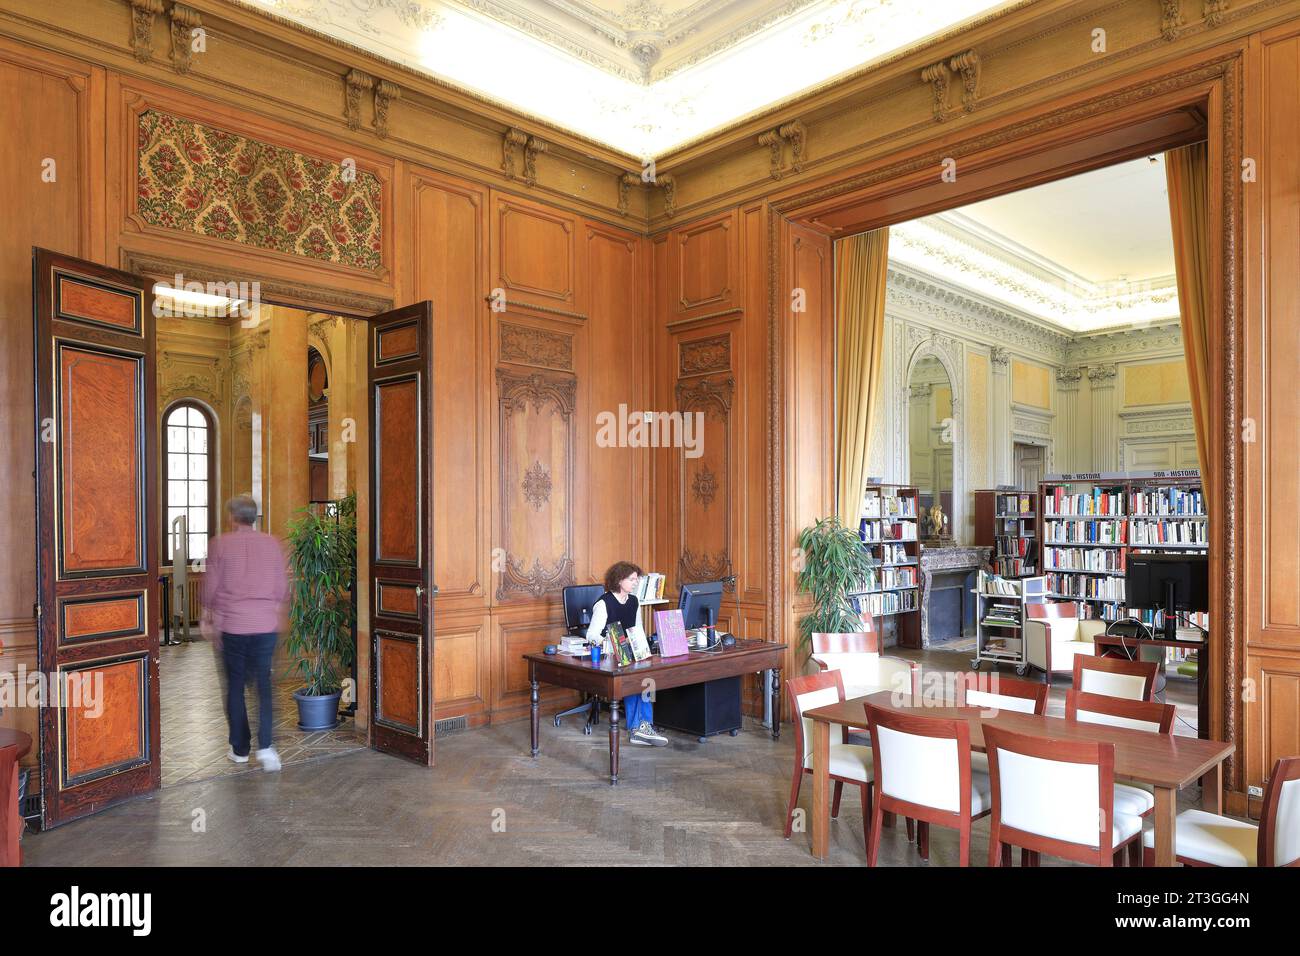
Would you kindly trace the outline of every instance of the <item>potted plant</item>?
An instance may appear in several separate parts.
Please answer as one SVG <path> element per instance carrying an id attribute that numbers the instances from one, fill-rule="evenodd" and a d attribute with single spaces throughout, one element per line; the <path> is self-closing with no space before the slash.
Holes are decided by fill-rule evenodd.
<path id="1" fill-rule="evenodd" d="M 813 609 L 799 620 L 800 647 L 808 654 L 813 633 L 850 633 L 862 630 L 862 620 L 849 601 L 849 593 L 866 589 L 873 573 L 873 560 L 855 531 L 842 525 L 837 516 L 817 519 L 814 525 L 803 530 L 798 539 L 800 563 L 796 576 L 798 590 L 812 595 Z"/>
<path id="2" fill-rule="evenodd" d="M 292 597 L 286 650 L 295 658 L 289 673 L 297 672 L 304 685 L 293 694 L 299 710 L 299 729 L 311 731 L 331 729 L 337 725 L 343 674 L 349 674 L 355 649 L 352 634 L 355 611 L 353 592 L 356 546 L 355 496 L 350 495 L 323 514 L 304 508 L 289 526 L 289 561 L 292 580 Z"/>

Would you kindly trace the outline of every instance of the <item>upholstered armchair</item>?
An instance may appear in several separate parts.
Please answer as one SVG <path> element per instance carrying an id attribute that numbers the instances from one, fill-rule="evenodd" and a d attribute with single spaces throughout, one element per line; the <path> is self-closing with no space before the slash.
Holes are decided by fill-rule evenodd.
<path id="1" fill-rule="evenodd" d="M 872 631 L 854 633 L 832 634 L 814 633 L 811 637 L 812 659 L 821 671 L 840 671 L 846 700 L 884 691 L 920 696 L 920 668 L 917 662 L 881 656 L 878 634 Z"/>
<path id="2" fill-rule="evenodd" d="M 1094 636 L 1105 632 L 1107 624 L 1104 620 L 1079 619 L 1077 605 L 1071 602 L 1056 604 L 1028 604 L 1028 615 L 1023 636 L 1026 660 L 1029 665 L 1044 672 L 1044 681 L 1050 685 L 1053 673 L 1073 673 L 1075 656 L 1095 656 Z"/>

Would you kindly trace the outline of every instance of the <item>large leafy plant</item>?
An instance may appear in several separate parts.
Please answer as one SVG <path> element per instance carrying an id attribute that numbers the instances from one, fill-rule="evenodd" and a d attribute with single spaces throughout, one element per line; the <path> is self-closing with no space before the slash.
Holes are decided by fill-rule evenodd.
<path id="1" fill-rule="evenodd" d="M 850 633 L 862 630 L 862 620 L 849 601 L 849 593 L 867 589 L 873 573 L 873 563 L 870 555 L 855 531 L 842 525 L 837 516 L 818 519 L 814 525 L 803 530 L 798 539 L 800 563 L 795 576 L 799 591 L 812 595 L 813 610 L 799 620 L 800 644 L 807 653 L 813 633 Z"/>
<path id="2" fill-rule="evenodd" d="M 289 672 L 296 671 L 302 680 L 304 693 L 314 696 L 331 694 L 341 690 L 343 673 L 349 673 L 355 651 L 352 634 L 356 611 L 353 598 L 356 561 L 356 497 L 351 495 L 323 514 L 306 508 L 288 525 L 289 557 L 292 586 L 290 626 L 285 648 L 296 659 Z"/>

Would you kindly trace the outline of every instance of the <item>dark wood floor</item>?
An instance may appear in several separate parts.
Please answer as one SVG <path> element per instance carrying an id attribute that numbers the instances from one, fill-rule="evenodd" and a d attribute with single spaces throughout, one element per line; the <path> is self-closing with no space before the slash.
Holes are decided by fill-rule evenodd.
<path id="1" fill-rule="evenodd" d="M 788 727 L 776 743 L 756 724 L 736 738 L 720 737 L 705 744 L 671 731 L 669 748 L 625 748 L 620 786 L 607 785 L 607 738 L 601 731 L 587 738 L 571 718 L 562 729 L 543 724 L 542 755 L 529 758 L 527 721 L 444 735 L 437 742 L 437 769 L 429 770 L 369 751 L 321 757 L 288 766 L 279 774 L 248 773 L 177 785 L 50 832 L 26 836 L 26 865 L 592 865 L 811 865 L 806 831 L 783 840 L 781 832 L 793 760 L 793 736 Z M 863 865 L 862 825 L 856 795 L 846 792 L 840 819 L 831 824 L 831 864 Z M 882 841 L 882 865 L 923 866 L 901 828 L 887 831 Z M 932 866 L 956 863 L 956 838 L 936 828 L 931 835 Z M 967 667 L 966 656 L 931 650 L 918 656 L 930 667 Z M 976 823 L 971 858 L 982 864 L 987 850 L 987 821 Z M 1193 695 L 1191 683 L 1171 682 L 1170 697 L 1179 699 L 1182 718 Z M 1065 681 L 1052 693 L 1052 710 L 1062 710 Z M 1200 799 L 1195 786 L 1181 795 L 1190 805 Z M 800 806 L 807 810 L 812 786 L 805 784 Z"/>

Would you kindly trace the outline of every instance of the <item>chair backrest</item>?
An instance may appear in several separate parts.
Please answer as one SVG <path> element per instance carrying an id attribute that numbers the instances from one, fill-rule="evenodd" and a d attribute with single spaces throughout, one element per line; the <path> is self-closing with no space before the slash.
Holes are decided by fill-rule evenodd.
<path id="1" fill-rule="evenodd" d="M 584 610 L 590 615 L 591 609 L 604 593 L 604 585 L 579 585 L 563 587 L 562 598 L 566 632 L 576 634 L 583 633 L 581 617 Z"/>
<path id="2" fill-rule="evenodd" d="M 1055 841 L 1098 850 L 1108 854 L 1112 846 L 1114 745 L 1096 741 L 1059 740 L 1013 732 L 993 725 L 984 726 L 984 736 L 992 781 L 993 825 L 1007 827 Z"/>
<path id="3" fill-rule="evenodd" d="M 1119 658 L 1076 655 L 1074 659 L 1073 689 L 1089 693 L 1134 700 L 1153 700 L 1155 680 L 1159 665 L 1156 663 Z"/>
<path id="4" fill-rule="evenodd" d="M 1142 700 L 1131 700 L 1092 693 L 1086 693 L 1072 689 L 1067 692 L 1066 711 L 1067 719 L 1085 723 L 1103 724 L 1169 735 L 1176 713 L 1175 705 Z"/>
<path id="5" fill-rule="evenodd" d="M 874 629 L 874 625 L 868 617 L 864 622 L 868 629 L 863 631 L 844 633 L 812 633 L 811 638 L 812 653 L 817 655 L 826 654 L 868 653 L 877 654 L 881 651 L 879 635 Z"/>
<path id="6" fill-rule="evenodd" d="M 956 706 L 978 707 L 984 710 L 1005 710 L 1040 715 L 1045 713 L 1049 689 L 1046 684 L 1007 678 L 995 673 L 966 672 L 957 675 L 956 690 Z"/>
<path id="7" fill-rule="evenodd" d="M 813 742 L 813 722 L 803 716 L 805 712 L 842 701 L 845 697 L 840 671 L 832 670 L 787 680 L 786 686 L 794 723 L 796 752 L 801 754 L 805 767 L 811 754 Z"/>
<path id="8" fill-rule="evenodd" d="M 14 805 L 18 782 L 18 748 L 14 746 L 0 747 L 0 867 L 18 867 L 21 863 L 21 858 L 19 842 L 23 824 L 18 806 Z"/>
<path id="9" fill-rule="evenodd" d="M 1278 760 L 1268 781 L 1261 818 L 1257 859 L 1259 866 L 1300 866 L 1300 756 L 1290 756 Z"/>
<path id="10" fill-rule="evenodd" d="M 1027 617 L 1032 619 L 1079 618 L 1079 605 L 1074 602 L 1049 602 L 1047 603 L 1032 603 L 1026 605 Z"/>
<path id="11" fill-rule="evenodd" d="M 881 796 L 965 816 L 970 814 L 971 784 L 969 726 L 965 720 L 905 714 L 868 704 L 865 708 L 873 746 L 876 785 Z"/>

